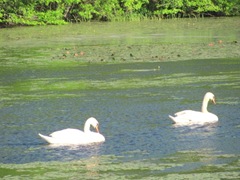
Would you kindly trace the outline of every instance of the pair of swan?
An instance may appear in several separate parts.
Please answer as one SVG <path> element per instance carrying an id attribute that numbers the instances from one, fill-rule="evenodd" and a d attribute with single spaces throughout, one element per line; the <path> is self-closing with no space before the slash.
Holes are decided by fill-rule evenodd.
<path id="1" fill-rule="evenodd" d="M 51 144 L 70 145 L 78 144 L 79 145 L 83 145 L 87 144 L 103 142 L 105 141 L 105 137 L 101 134 L 99 132 L 99 124 L 97 120 L 94 118 L 92 117 L 86 120 L 84 127 L 84 132 L 80 130 L 76 129 L 70 129 L 72 128 L 65 129 L 51 133 L 49 136 L 46 136 L 39 133 L 39 136 L 46 141 Z M 93 126 L 96 130 L 98 132 L 94 132 L 90 131 L 90 126 Z"/>
<path id="2" fill-rule="evenodd" d="M 100 134 L 98 128 L 99 124 L 97 120 L 95 118 L 91 117 L 86 122 L 84 126 L 84 132 L 80 130 L 76 129 L 70 129 L 70 128 L 54 132 L 49 135 L 51 136 L 46 136 L 39 133 L 39 136 L 51 144 L 83 144 L 87 144 L 100 142 L 104 142 L 105 140 L 104 135 Z M 175 117 L 169 115 L 169 116 L 173 121 L 175 123 L 178 125 L 190 125 L 197 124 L 214 123 L 218 121 L 218 117 L 214 114 L 207 111 L 208 102 L 211 100 L 215 105 L 215 99 L 214 94 L 210 92 L 207 92 L 204 97 L 202 105 L 202 111 L 200 112 L 201 111 L 186 110 L 175 113 Z M 96 130 L 98 132 L 94 132 L 90 131 L 90 126 L 93 126 Z"/>
<path id="3" fill-rule="evenodd" d="M 209 100 L 210 101 L 211 101 L 215 104 L 216 104 L 215 97 L 213 93 L 209 92 L 207 92 L 204 97 L 203 99 L 201 111 L 186 110 L 175 113 L 175 115 L 174 117 L 170 115 L 169 116 L 170 120 L 171 118 L 175 124 L 180 125 L 191 125 L 195 124 L 202 125 L 208 123 L 214 123 L 218 121 L 218 117 L 215 114 L 208 112 L 207 108 Z"/>

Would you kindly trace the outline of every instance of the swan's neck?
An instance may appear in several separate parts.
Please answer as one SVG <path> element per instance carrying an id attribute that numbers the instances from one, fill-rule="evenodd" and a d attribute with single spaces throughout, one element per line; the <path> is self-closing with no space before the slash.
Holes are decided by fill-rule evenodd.
<path id="1" fill-rule="evenodd" d="M 90 123 L 88 122 L 86 122 L 84 126 L 84 132 L 86 133 L 90 132 Z"/>
<path id="2" fill-rule="evenodd" d="M 202 105 L 202 109 L 201 109 L 203 113 L 208 113 L 207 107 L 208 105 L 209 97 L 208 99 L 205 95 L 203 101 Z"/>

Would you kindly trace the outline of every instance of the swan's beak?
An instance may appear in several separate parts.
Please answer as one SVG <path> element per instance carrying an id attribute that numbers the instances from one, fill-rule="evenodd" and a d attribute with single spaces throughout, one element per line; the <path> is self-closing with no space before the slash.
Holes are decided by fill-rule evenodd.
<path id="1" fill-rule="evenodd" d="M 213 104 L 216 104 L 215 96 L 212 100 Z"/>
<path id="2" fill-rule="evenodd" d="M 96 128 L 97 133 L 99 133 L 99 125 L 96 125 L 95 130 Z"/>

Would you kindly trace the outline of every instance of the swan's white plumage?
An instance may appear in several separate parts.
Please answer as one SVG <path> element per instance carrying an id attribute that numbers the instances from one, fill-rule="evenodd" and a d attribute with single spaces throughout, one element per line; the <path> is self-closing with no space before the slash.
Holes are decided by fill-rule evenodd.
<path id="1" fill-rule="evenodd" d="M 101 134 L 98 131 L 98 121 L 94 118 L 90 117 L 86 122 L 84 128 L 84 132 L 80 130 L 76 129 L 70 129 L 72 128 L 65 129 L 58 131 L 52 133 L 48 136 L 43 135 L 39 133 L 39 136 L 46 141 L 51 144 L 87 144 L 100 142 L 104 142 L 105 141 L 105 137 Z M 95 132 L 90 131 L 90 127 L 91 125 L 95 128 L 97 129 L 97 133 Z"/>
<path id="2" fill-rule="evenodd" d="M 215 98 L 213 94 L 214 93 L 209 92 L 205 94 L 202 105 L 202 111 L 200 112 L 201 111 L 186 110 L 178 112 L 174 114 L 176 116 L 169 116 L 173 121 L 175 123 L 179 125 L 186 125 L 201 124 L 210 123 L 214 123 L 218 121 L 218 117 L 214 114 L 207 111 L 207 106 L 210 99 L 215 105 Z"/>

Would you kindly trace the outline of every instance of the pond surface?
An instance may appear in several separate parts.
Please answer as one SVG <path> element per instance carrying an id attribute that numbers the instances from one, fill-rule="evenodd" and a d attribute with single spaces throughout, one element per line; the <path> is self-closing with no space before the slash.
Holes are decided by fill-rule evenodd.
<path id="1" fill-rule="evenodd" d="M 240 140 L 239 110 L 240 106 L 240 56 L 236 50 L 239 45 L 239 32 L 235 29 L 226 30 L 221 27 L 216 36 L 213 30 L 203 31 L 204 37 L 191 28 L 188 32 L 196 33 L 195 38 L 190 38 L 187 33 L 184 38 L 172 39 L 171 35 L 178 31 L 182 33 L 183 29 L 173 30 L 163 34 L 165 38 L 161 39 L 160 32 L 157 28 L 153 38 L 154 27 L 146 22 L 142 29 L 136 28 L 136 32 L 130 31 L 134 24 L 130 23 L 128 30 L 126 26 L 122 29 L 116 27 L 110 30 L 110 24 L 100 24 L 105 30 L 105 41 L 101 39 L 102 32 L 92 29 L 93 24 L 84 24 L 81 34 L 77 35 L 76 30 L 82 25 L 70 25 L 73 29 L 69 35 L 63 33 L 70 26 L 52 27 L 56 32 L 56 36 L 52 37 L 50 31 L 45 38 L 49 43 L 44 44 L 44 36 L 33 32 L 50 27 L 34 27 L 3 30 L 9 36 L 3 37 L 10 41 L 1 43 L 2 49 L 1 66 L 0 103 L 0 179 L 92 179 L 128 179 L 132 178 L 157 179 L 211 178 L 237 178 L 240 174 L 239 148 Z M 54 131 L 70 127 L 74 128 L 83 129 L 84 121 L 91 116 L 95 117 L 100 123 L 100 132 L 107 138 L 105 143 L 86 146 L 50 146 L 38 137 L 38 133 L 49 134 Z M 208 109 L 219 117 L 219 122 L 211 125 L 183 127 L 175 127 L 167 116 L 183 109 L 200 110 L 203 96 L 208 91 L 214 92 L 217 100 L 217 105 L 209 104 Z M 179 58 L 172 49 L 188 44 L 187 49 L 194 45 L 201 50 L 206 58 L 200 59 L 202 55 L 196 57 L 185 56 L 183 51 Z M 146 47 L 153 48 L 155 42 L 158 47 L 166 46 L 172 48 L 167 49 L 164 55 L 155 54 L 155 50 L 150 53 L 146 50 L 144 55 L 137 54 L 137 46 L 142 50 Z M 175 24 L 168 21 L 162 29 L 170 28 Z M 223 59 L 217 56 L 222 53 L 221 49 L 226 52 Z M 195 26 L 202 27 L 204 21 L 200 20 Z M 77 50 L 80 54 L 76 56 L 70 51 Z M 223 27 L 228 25 L 221 25 L 220 20 L 216 20 L 217 25 Z M 81 39 L 81 43 L 74 38 L 74 34 Z M 92 47 L 96 47 L 92 54 L 88 53 Z M 115 55 L 123 51 L 123 60 L 120 55 Z M 209 42 L 214 42 L 214 46 L 208 46 Z M 237 24 L 233 21 L 226 21 L 231 24 Z M 223 42 L 218 44 L 219 36 Z M 108 54 L 106 49 L 114 51 Z M 83 55 L 78 51 L 82 48 Z M 40 40 L 35 42 L 39 35 Z M 215 52 L 212 57 L 210 52 Z"/>

